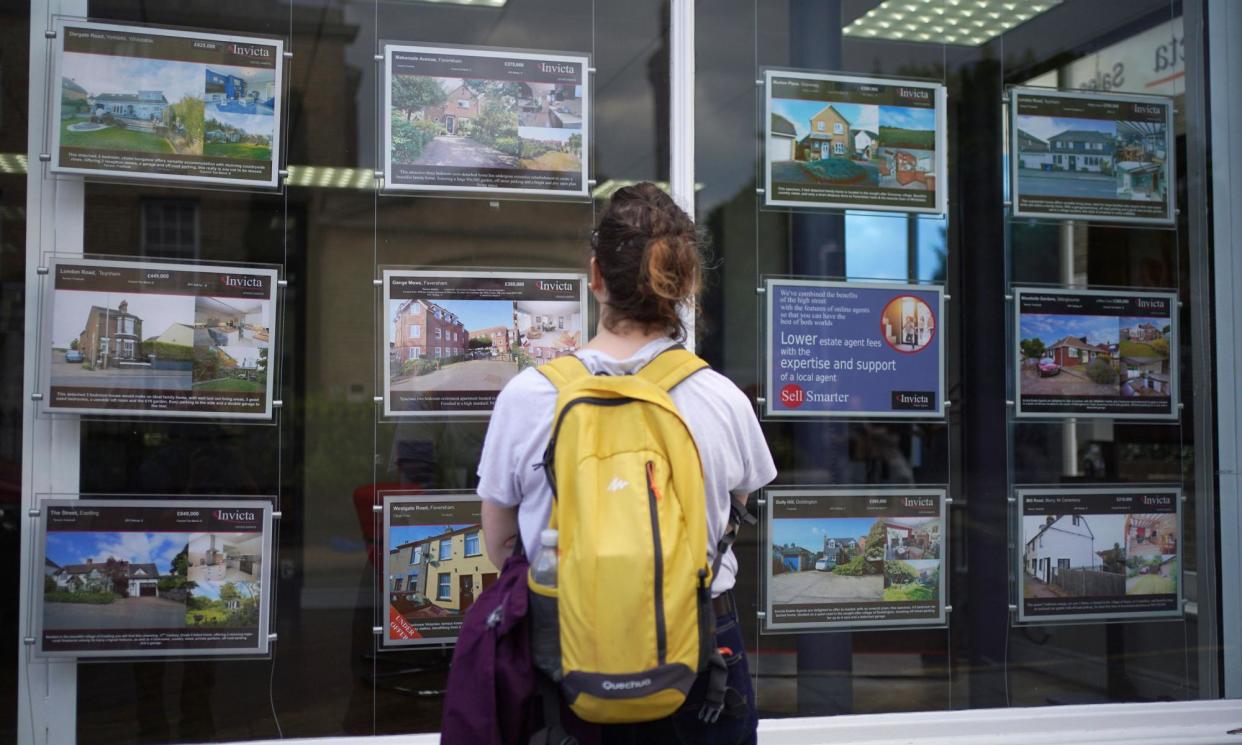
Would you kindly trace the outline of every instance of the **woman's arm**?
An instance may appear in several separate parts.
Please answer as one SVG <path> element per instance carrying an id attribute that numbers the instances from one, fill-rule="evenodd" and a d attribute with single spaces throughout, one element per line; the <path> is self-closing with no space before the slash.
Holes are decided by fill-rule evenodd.
<path id="1" fill-rule="evenodd" d="M 512 553 L 518 534 L 517 507 L 505 507 L 483 498 L 481 511 L 482 527 L 489 560 L 497 567 L 503 567 L 504 562 Z"/>

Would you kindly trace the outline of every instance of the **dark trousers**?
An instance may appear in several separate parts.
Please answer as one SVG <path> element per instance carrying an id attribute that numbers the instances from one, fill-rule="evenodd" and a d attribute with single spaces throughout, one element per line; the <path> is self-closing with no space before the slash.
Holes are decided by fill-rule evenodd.
<path id="1" fill-rule="evenodd" d="M 736 607 L 730 591 L 727 595 L 727 610 L 716 614 L 716 646 L 729 649 L 724 654 L 728 669 L 726 709 L 715 723 L 704 723 L 698 717 L 707 689 L 707 673 L 699 675 L 692 687 L 683 706 L 672 715 L 660 720 L 635 724 L 594 726 L 581 723 L 571 714 L 563 721 L 569 730 L 577 735 L 581 744 L 600 743 L 604 745 L 754 745 L 757 741 L 757 719 L 755 697 L 749 673 L 741 627 L 738 623 Z"/>

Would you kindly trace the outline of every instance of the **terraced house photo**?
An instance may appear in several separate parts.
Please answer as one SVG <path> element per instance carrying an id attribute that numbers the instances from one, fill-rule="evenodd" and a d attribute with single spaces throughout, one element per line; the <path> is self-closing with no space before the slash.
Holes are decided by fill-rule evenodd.
<path id="1" fill-rule="evenodd" d="M 1024 571 L 1023 596 L 1027 598 L 1052 598 L 1102 596 L 1125 596 L 1126 589 L 1127 553 L 1126 527 L 1129 516 L 1121 514 L 1077 514 L 1027 515 L 1022 517 L 1023 533 L 1022 563 Z"/>

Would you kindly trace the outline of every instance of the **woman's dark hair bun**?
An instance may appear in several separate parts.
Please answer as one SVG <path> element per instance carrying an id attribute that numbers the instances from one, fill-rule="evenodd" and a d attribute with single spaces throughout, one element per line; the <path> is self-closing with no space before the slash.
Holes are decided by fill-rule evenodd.
<path id="1" fill-rule="evenodd" d="M 700 287 L 703 263 L 698 232 L 692 219 L 662 190 L 650 181 L 618 189 L 601 216 L 593 236 L 592 247 L 608 293 L 608 311 L 604 315 L 605 326 L 611 330 L 626 324 L 639 326 L 645 331 L 659 329 L 678 339 L 685 339 L 686 328 L 679 312 L 680 304 L 694 299 Z"/>

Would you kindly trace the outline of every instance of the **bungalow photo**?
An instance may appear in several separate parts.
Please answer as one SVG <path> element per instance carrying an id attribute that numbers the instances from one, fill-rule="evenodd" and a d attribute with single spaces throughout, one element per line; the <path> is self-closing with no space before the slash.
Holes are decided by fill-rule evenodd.
<path id="1" fill-rule="evenodd" d="M 934 337 L 936 330 L 936 320 L 934 312 L 929 304 L 920 298 L 909 295 L 897 296 L 887 304 L 881 314 L 882 335 L 887 344 L 898 351 L 908 353 L 917 352 L 927 347 Z"/>
<path id="2" fill-rule="evenodd" d="M 1126 533 L 1129 516 L 1121 514 L 1063 514 L 1059 515 L 1024 515 L 1022 519 L 1023 529 L 1023 597 L 1028 598 L 1052 598 L 1097 596 L 1120 597 L 1126 595 L 1127 575 L 1127 548 Z"/>
<path id="3" fill-rule="evenodd" d="M 1161 398 L 1168 399 L 1171 394 L 1171 376 L 1170 345 L 1172 329 L 1171 318 L 1134 317 L 1121 317 L 1119 343 L 1122 376 L 1121 395 L 1128 397 Z"/>
<path id="4" fill-rule="evenodd" d="M 187 598 L 196 585 L 187 577 L 188 557 L 185 533 L 49 531 L 47 535 L 44 573 L 43 628 L 56 630 L 139 629 L 181 628 L 186 625 Z"/>
<path id="5" fill-rule="evenodd" d="M 57 387 L 105 387 L 113 389 L 191 390 L 192 380 L 194 299 L 188 296 L 69 290 L 55 290 L 53 301 L 50 370 L 50 384 Z"/>
<path id="6" fill-rule="evenodd" d="M 1074 198 L 1164 202 L 1167 197 L 1167 175 L 1166 128 L 1164 123 L 1135 122 L 1033 115 L 1018 115 L 1017 120 L 1017 171 L 1018 189 L 1022 194 Z"/>
<path id="7" fill-rule="evenodd" d="M 389 530 L 386 586 L 390 615 L 396 614 L 410 623 L 463 615 L 483 591 L 499 577 L 499 570 L 486 556 L 482 527 L 477 523 L 405 526 L 391 526 Z"/>
<path id="8" fill-rule="evenodd" d="M 1120 327 L 1116 316 L 1071 315 L 1024 313 L 1019 318 L 1019 346 L 1020 358 L 1019 395 L 1026 396 L 1116 397 L 1121 395 L 1119 359 Z"/>
<path id="9" fill-rule="evenodd" d="M 204 109 L 203 65 L 196 63 L 69 52 L 62 56 L 60 147 L 161 154 L 200 155 L 204 154 Z"/>
<path id="10" fill-rule="evenodd" d="M 270 161 L 275 124 L 276 90 L 274 70 L 226 66 L 205 67 L 205 127 L 203 155 L 248 160 Z"/>
<path id="11" fill-rule="evenodd" d="M 935 113 L 933 109 L 772 98 L 768 149 L 772 182 L 826 184 L 849 187 L 934 191 L 936 183 L 935 162 Z"/>
<path id="12" fill-rule="evenodd" d="M 582 342 L 583 321 L 579 302 L 573 301 L 448 300 L 405 299 L 389 301 L 389 390 L 424 392 L 445 390 L 498 391 L 523 368 L 539 364 L 578 351 Z"/>
<path id="13" fill-rule="evenodd" d="M 261 585 L 259 581 L 226 580 L 222 581 L 202 581 L 196 583 L 187 600 L 185 612 L 185 626 L 190 627 L 230 627 L 235 628 L 258 627 L 260 618 Z"/>
<path id="14" fill-rule="evenodd" d="M 194 298 L 193 341 L 193 391 L 266 392 L 269 357 L 271 301 L 246 298 L 198 296 Z"/>
<path id="15" fill-rule="evenodd" d="M 1178 578 L 1180 574 L 1177 529 L 1177 515 L 1169 513 L 1131 514 L 1125 516 L 1126 583 L 1125 595 L 1177 594 Z"/>
<path id="16" fill-rule="evenodd" d="M 885 542 L 887 533 L 884 521 L 876 518 L 844 518 L 779 518 L 772 521 L 770 550 L 771 574 L 768 596 L 772 604 L 827 604 L 883 601 L 885 592 Z"/>

